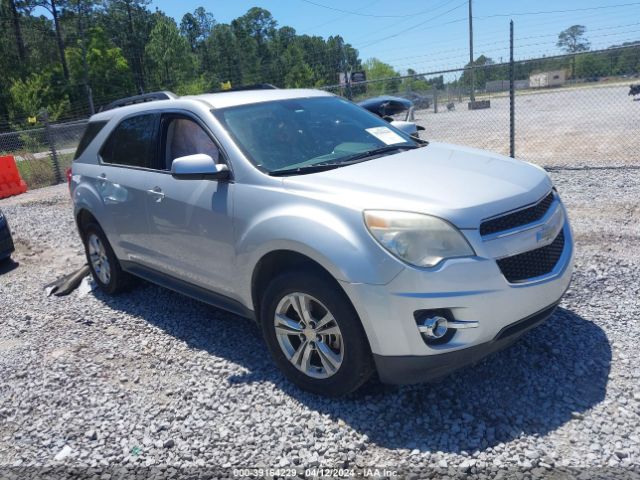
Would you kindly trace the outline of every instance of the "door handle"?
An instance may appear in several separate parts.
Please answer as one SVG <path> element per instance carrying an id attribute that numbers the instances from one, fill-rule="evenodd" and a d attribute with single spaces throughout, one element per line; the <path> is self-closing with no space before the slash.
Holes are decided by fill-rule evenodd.
<path id="1" fill-rule="evenodd" d="M 147 194 L 155 197 L 155 202 L 160 202 L 164 199 L 165 195 L 159 187 L 154 187 L 153 189 L 147 190 Z"/>

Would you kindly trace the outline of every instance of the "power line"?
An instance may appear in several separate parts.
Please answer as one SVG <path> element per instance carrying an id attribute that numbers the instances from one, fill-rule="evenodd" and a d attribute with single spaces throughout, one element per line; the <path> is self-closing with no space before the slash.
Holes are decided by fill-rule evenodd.
<path id="1" fill-rule="evenodd" d="M 431 9 L 425 10 L 409 14 L 397 15 L 381 15 L 364 13 L 360 13 L 360 10 L 352 11 L 333 7 L 315 2 L 311 0 L 300 0 L 306 3 L 319 7 L 338 12 L 346 14 L 366 17 L 379 18 L 406 18 L 418 16 L 429 13 L 433 10 Z"/>
<path id="2" fill-rule="evenodd" d="M 640 2 L 633 2 L 635 3 L 630 3 L 613 5 L 590 7 L 575 9 L 545 11 L 523 12 L 517 13 L 499 14 L 495 14 L 474 18 L 480 19 L 484 19 L 500 17 L 511 17 L 518 16 L 539 15 L 549 14 L 564 13 L 570 13 L 583 11 L 598 10 L 616 8 L 629 6 L 640 5 Z"/>
<path id="3" fill-rule="evenodd" d="M 435 55 L 440 55 L 448 53 L 453 53 L 462 52 L 464 48 L 456 48 L 454 49 L 440 50 L 427 54 L 416 55 L 399 57 L 385 58 L 385 62 L 390 63 L 399 60 L 408 60 L 418 58 L 432 57 Z M 636 26 L 640 25 L 640 22 L 637 22 L 628 24 L 611 26 L 593 29 L 589 29 L 589 32 L 596 32 L 610 30 L 617 30 L 622 28 Z M 554 37 L 553 41 L 555 42 L 558 36 L 554 34 L 545 34 L 543 35 L 535 35 L 515 38 L 517 42 L 534 39 L 547 38 L 552 41 L 550 37 Z M 504 46 L 507 42 L 504 40 L 498 40 L 496 41 L 474 44 L 475 48 L 485 49 L 483 48 L 496 45 L 500 45 Z M 622 32 L 616 31 L 615 34 L 634 33 L 634 31 L 628 32 Z M 605 35 L 597 35 L 591 38 L 600 38 Z M 519 48 L 525 46 L 530 46 L 528 45 L 518 45 Z"/>
<path id="4" fill-rule="evenodd" d="M 615 12 L 599 12 L 580 17 L 580 22 L 593 18 L 599 20 L 605 19 L 613 21 L 620 21 L 627 20 L 633 15 L 629 12 L 623 13 L 619 11 Z M 405 46 L 400 46 L 392 48 L 384 48 L 381 50 L 376 49 L 376 56 L 382 55 L 386 52 L 401 53 L 407 50 L 414 51 L 416 46 L 412 43 Z M 518 29 L 521 33 L 534 34 L 539 32 L 548 31 L 548 28 L 542 29 L 536 27 L 542 23 L 530 23 L 521 25 Z M 482 41 L 490 41 L 503 42 L 502 35 L 496 35 L 495 28 L 489 35 L 481 33 L 476 38 Z M 469 19 L 465 17 L 427 27 L 431 30 L 439 29 L 446 26 L 457 23 L 465 22 Z M 558 18 L 555 17 L 544 22 L 545 27 L 554 24 L 565 24 L 576 21 L 574 16 L 571 20 Z M 428 42 L 429 46 L 446 45 L 452 44 L 450 40 L 449 41 L 433 42 Z M 588 28 L 589 32 L 597 31 L 599 29 L 594 29 Z M 523 36 L 516 40 L 524 40 Z M 414 30 L 413 34 L 420 33 Z M 459 50 L 463 49 L 460 46 Z"/>
<path id="5" fill-rule="evenodd" d="M 358 42 L 366 38 L 377 35 L 381 32 L 392 28 L 397 26 L 400 22 L 395 22 L 391 24 L 383 27 L 382 27 L 370 32 L 355 38 L 353 41 Z M 444 1 L 433 7 L 431 9 L 432 12 L 435 12 L 441 8 L 453 3 L 454 0 L 444 0 Z"/>
<path id="6" fill-rule="evenodd" d="M 460 8 L 467 5 L 468 0 L 464 0 L 463 2 L 448 10 L 415 25 L 407 28 L 401 31 L 396 33 L 373 41 L 359 47 L 357 48 L 365 48 L 376 44 L 389 39 L 394 38 L 402 34 L 420 27 L 447 14 Z"/>
<path id="7" fill-rule="evenodd" d="M 333 18 L 323 23 L 310 28 L 304 29 L 308 32 L 311 32 L 332 23 L 336 21 L 344 19 L 345 17 L 346 16 L 342 15 Z M 370 1 L 367 5 L 356 10 L 355 12 L 359 12 L 368 8 L 377 3 L 381 0 L 372 0 L 374 1 Z"/>

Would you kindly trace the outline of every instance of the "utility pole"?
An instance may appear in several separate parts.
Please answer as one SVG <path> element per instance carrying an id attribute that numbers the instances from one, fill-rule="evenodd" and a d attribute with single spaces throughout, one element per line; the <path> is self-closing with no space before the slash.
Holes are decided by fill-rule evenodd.
<path id="1" fill-rule="evenodd" d="M 468 7 L 469 5 L 469 43 L 470 67 L 471 90 L 470 95 L 470 99 L 471 103 L 475 102 L 475 96 L 474 92 L 475 84 L 475 71 L 473 67 L 474 58 L 473 51 L 473 27 L 472 4 L 472 0 L 469 0 Z"/>
<path id="2" fill-rule="evenodd" d="M 342 55 L 343 71 L 345 82 L 345 92 L 346 96 L 350 101 L 353 97 L 351 87 L 351 75 L 350 66 L 347 59 L 346 49 L 343 41 L 341 45 Z"/>
<path id="3" fill-rule="evenodd" d="M 514 53 L 514 23 L 512 19 L 510 22 L 510 50 L 509 73 L 510 80 L 509 83 L 510 105 L 510 156 L 515 159 L 515 76 Z"/>

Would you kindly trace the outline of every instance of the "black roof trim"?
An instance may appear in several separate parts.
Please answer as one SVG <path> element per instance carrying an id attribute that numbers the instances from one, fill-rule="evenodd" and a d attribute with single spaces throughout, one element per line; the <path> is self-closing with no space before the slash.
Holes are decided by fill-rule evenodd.
<path id="1" fill-rule="evenodd" d="M 154 101 L 163 100 L 178 99 L 177 95 L 168 91 L 160 91 L 156 92 L 152 92 L 144 94 L 132 96 L 114 101 L 101 109 L 101 111 L 105 111 L 125 106 Z"/>

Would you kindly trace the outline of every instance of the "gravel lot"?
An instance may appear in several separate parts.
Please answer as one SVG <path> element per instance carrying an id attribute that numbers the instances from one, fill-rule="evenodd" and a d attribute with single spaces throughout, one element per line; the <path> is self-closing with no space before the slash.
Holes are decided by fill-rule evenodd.
<path id="1" fill-rule="evenodd" d="M 148 284 L 113 299 L 94 291 L 83 297 L 76 291 L 66 298 L 45 297 L 43 285 L 83 263 L 65 186 L 50 187 L 0 201 L 17 241 L 16 264 L 2 267 L 0 278 L 0 462 L 0 477 L 44 475 L 43 466 L 61 466 L 60 474 L 72 467 L 176 467 L 197 475 L 206 467 L 388 467 L 409 478 L 461 477 L 467 474 L 488 478 L 535 477 L 568 478 L 567 469 L 584 478 L 640 478 L 640 371 L 636 354 L 640 337 L 640 169 L 622 168 L 553 170 L 552 175 L 570 211 L 577 242 L 577 262 L 574 283 L 554 317 L 507 350 L 432 385 L 388 387 L 373 383 L 351 398 L 330 400 L 303 393 L 284 381 L 270 359 L 253 323 Z M 173 475 L 170 470 L 137 470 L 140 477 Z M 232 469 L 219 474 L 230 477 Z"/>
<path id="2" fill-rule="evenodd" d="M 640 102 L 634 102 L 628 94 L 629 87 L 627 83 L 621 85 L 597 85 L 530 91 L 517 91 L 515 104 L 516 134 L 516 153 L 519 158 L 548 165 L 599 165 L 604 166 L 637 164 L 640 147 L 640 136 L 637 129 L 640 124 Z M 433 114 L 433 110 L 418 110 L 414 118 L 426 129 L 423 136 L 428 139 L 468 145 L 509 155 L 509 99 L 507 93 L 492 94 L 490 109 L 469 111 L 465 103 L 456 105 L 456 111 L 447 112 L 445 97 L 439 101 L 439 114 Z"/>

